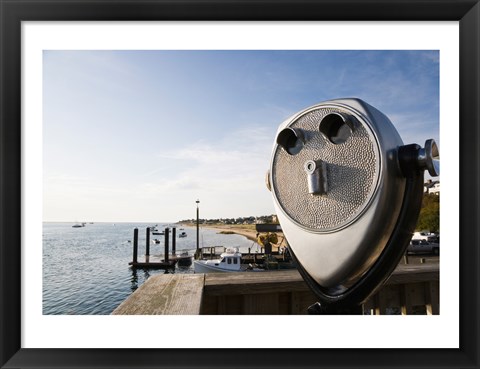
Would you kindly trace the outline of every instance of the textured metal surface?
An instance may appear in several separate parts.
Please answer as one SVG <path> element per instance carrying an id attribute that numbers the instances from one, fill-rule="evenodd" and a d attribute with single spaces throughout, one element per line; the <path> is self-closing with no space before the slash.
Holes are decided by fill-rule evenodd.
<path id="1" fill-rule="evenodd" d="M 323 117 L 332 112 L 346 112 L 336 108 L 321 108 L 305 113 L 287 126 L 301 129 L 305 135 L 305 144 L 301 151 L 295 155 L 291 155 L 277 145 L 273 155 L 272 176 L 272 189 L 286 214 L 295 222 L 305 228 L 315 231 L 327 231 L 341 227 L 353 221 L 367 205 L 377 185 L 380 167 L 378 150 L 376 141 L 370 130 L 360 119 L 347 142 L 335 145 L 319 132 L 319 124 Z M 308 179 L 303 166 L 309 160 L 320 160 L 326 163 L 327 193 L 320 196 L 310 194 L 308 188 Z"/>

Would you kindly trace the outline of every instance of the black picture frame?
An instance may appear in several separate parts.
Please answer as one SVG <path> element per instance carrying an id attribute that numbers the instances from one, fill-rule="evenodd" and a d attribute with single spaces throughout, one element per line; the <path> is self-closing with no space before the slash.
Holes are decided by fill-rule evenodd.
<path id="1" fill-rule="evenodd" d="M 478 207 L 479 170 L 478 163 L 480 142 L 479 127 L 480 6 L 477 0 L 280 0 L 225 0 L 221 1 L 207 0 L 131 0 L 119 1 L 97 0 L 24 0 L 0 0 L 1 33 L 0 48 L 1 72 L 0 173 L 0 271 L 1 285 L 0 316 L 0 364 L 2 368 L 74 368 L 194 368 L 198 367 L 253 368 L 351 367 L 412 368 L 479 368 L 479 268 Z M 375 21 L 458 21 L 460 26 L 460 210 L 460 349 L 252 349 L 47 349 L 21 349 L 21 216 L 21 21 L 137 21 L 167 20 L 196 20 L 305 21 L 309 20 L 350 21 L 362 20 Z M 318 332 L 326 336 L 330 332 Z"/>

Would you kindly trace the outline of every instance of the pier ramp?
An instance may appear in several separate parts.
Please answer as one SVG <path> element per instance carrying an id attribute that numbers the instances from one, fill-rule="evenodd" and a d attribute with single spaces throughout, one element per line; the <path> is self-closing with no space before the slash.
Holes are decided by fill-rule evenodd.
<path id="1" fill-rule="evenodd" d="M 204 281 L 204 275 L 200 274 L 164 274 L 151 277 L 121 304 L 116 308 L 112 314 L 117 315 L 187 315 L 198 314 L 200 310 L 202 298 Z"/>

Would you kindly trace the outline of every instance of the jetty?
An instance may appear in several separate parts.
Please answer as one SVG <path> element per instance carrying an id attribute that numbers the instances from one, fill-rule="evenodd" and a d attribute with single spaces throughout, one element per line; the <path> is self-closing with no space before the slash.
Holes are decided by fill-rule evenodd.
<path id="1" fill-rule="evenodd" d="M 247 315 L 270 314 L 274 315 L 295 314 L 306 314 L 308 307 L 318 301 L 296 269 L 256 273 L 241 272 L 233 273 L 189 274 L 166 274 L 152 276 L 113 311 L 112 315 L 216 315 L 225 314 Z M 415 313 L 433 315 L 439 314 L 439 263 L 422 263 L 420 264 L 399 264 L 382 288 L 363 305 L 363 314 L 411 314 Z"/>

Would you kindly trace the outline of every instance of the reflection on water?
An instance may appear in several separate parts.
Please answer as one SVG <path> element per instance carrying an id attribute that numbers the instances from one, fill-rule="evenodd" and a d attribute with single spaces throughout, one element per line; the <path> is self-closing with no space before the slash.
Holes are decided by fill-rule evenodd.
<path id="1" fill-rule="evenodd" d="M 131 286 L 130 288 L 133 293 L 138 287 L 138 272 L 136 268 L 131 268 L 132 271 Z"/>
<path id="2" fill-rule="evenodd" d="M 138 274 L 139 272 L 143 274 L 142 279 L 140 280 L 145 281 L 150 277 L 149 269 L 144 269 L 130 268 L 131 272 L 131 285 L 130 289 L 132 293 L 133 292 L 139 287 L 138 280 Z"/>
<path id="3" fill-rule="evenodd" d="M 77 315 L 88 314 L 110 314 L 114 309 L 151 276 L 166 273 L 193 273 L 193 265 L 187 267 L 179 266 L 172 270 L 138 269 L 131 268 L 128 264 L 133 259 L 133 230 L 136 226 L 139 230 L 138 251 L 138 261 L 144 260 L 146 249 L 146 227 L 152 224 L 116 223 L 114 227 L 111 223 L 101 223 L 89 224 L 81 228 L 72 228 L 72 223 L 44 223 L 43 228 L 43 314 Z M 222 235 L 213 230 L 201 229 L 201 246 L 221 245 L 227 247 L 239 247 L 242 252 L 258 245 L 240 235 Z M 196 247 L 196 229 L 185 227 L 187 237 L 179 239 L 177 230 L 176 246 L 177 254 L 187 250 L 191 255 Z M 151 238 L 150 251 L 150 260 L 163 258 L 164 248 L 164 239 L 162 235 L 161 244 L 155 244 Z"/>

